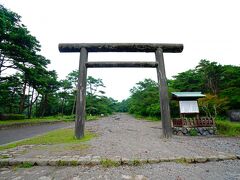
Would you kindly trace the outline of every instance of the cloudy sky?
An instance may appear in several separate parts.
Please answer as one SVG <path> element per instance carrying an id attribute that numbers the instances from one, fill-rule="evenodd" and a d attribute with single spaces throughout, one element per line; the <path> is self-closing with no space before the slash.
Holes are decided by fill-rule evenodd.
<path id="1" fill-rule="evenodd" d="M 222 64 L 227 64 L 240 65 L 240 12 L 239 10 L 240 4 L 238 0 L 170 0 L 166 1 L 160 0 L 85 0 L 60 0 L 56 1 L 42 0 L 28 1 L 30 0 L 0 0 L 1 4 L 22 16 L 22 22 L 40 42 L 42 46 L 41 54 L 51 60 L 50 70 L 56 70 L 60 79 L 63 79 L 71 71 L 78 68 L 79 53 L 59 53 L 58 48 L 58 43 L 158 43 L 184 43 L 184 49 L 182 53 L 172 54 L 164 54 L 167 77 L 171 78 L 172 76 L 196 66 L 201 59 L 208 59 L 212 61 L 216 61 Z M 135 83 L 146 78 L 156 79 L 156 69 L 89 69 L 87 74 L 97 78 L 101 78 L 107 87 L 105 90 L 107 95 L 119 100 L 129 97 L 129 89 L 133 87 Z M 89 53 L 89 61 L 155 61 L 155 57 L 153 53 Z"/>

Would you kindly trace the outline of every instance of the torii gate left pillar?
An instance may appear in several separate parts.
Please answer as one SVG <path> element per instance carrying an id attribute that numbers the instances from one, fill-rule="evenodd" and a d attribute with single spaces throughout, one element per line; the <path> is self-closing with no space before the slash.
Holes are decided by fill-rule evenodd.
<path id="1" fill-rule="evenodd" d="M 112 67 L 142 67 L 140 68 L 149 67 L 156 68 L 157 70 L 158 81 L 160 98 L 161 116 L 163 133 L 163 137 L 168 138 L 172 136 L 171 120 L 170 115 L 169 101 L 168 97 L 167 82 L 164 64 L 163 53 L 178 53 L 182 52 L 183 48 L 183 44 L 163 44 L 129 43 L 91 43 L 78 43 L 76 44 L 67 43 L 63 44 L 59 44 L 59 52 L 80 52 L 79 71 L 78 85 L 78 89 L 76 105 L 75 133 L 76 139 L 82 138 L 84 135 L 85 118 L 86 114 L 85 110 L 86 102 L 86 91 L 87 69 L 89 67 L 93 68 Z M 156 57 L 156 62 L 139 62 L 135 61 L 131 62 L 87 62 L 88 56 L 88 52 L 154 52 Z"/>

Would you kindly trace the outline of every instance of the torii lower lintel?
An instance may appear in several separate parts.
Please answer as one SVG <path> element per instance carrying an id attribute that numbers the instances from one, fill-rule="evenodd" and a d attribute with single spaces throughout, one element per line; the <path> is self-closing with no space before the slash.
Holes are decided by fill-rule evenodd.
<path id="1" fill-rule="evenodd" d="M 75 132 L 76 138 L 80 138 L 84 136 L 85 113 L 86 99 L 86 86 L 87 72 L 87 68 L 115 67 L 149 67 L 156 68 L 157 70 L 158 81 L 160 98 L 161 116 L 163 133 L 163 137 L 168 138 L 172 136 L 171 120 L 170 115 L 169 100 L 168 95 L 167 80 L 165 71 L 163 53 L 181 53 L 183 49 L 183 44 L 179 44 L 145 43 L 66 43 L 62 44 L 59 44 L 59 52 L 80 52 L 79 70 L 80 74 L 78 80 L 78 89 L 76 107 Z M 88 56 L 88 52 L 154 52 L 156 57 L 156 62 L 93 62 L 87 62 Z"/>

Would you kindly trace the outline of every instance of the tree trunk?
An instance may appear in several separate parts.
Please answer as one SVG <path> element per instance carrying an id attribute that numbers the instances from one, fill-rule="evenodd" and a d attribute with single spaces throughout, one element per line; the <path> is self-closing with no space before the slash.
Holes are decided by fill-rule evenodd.
<path id="1" fill-rule="evenodd" d="M 24 109 L 25 99 L 25 94 L 27 83 L 25 79 L 24 83 L 22 93 L 20 100 L 19 113 L 23 113 Z"/>
<path id="2" fill-rule="evenodd" d="M 31 89 L 29 84 L 28 89 L 28 101 L 27 99 L 28 103 L 27 108 L 28 119 L 31 119 L 29 117 L 31 116 L 29 115 L 30 113 L 30 108 L 29 110 L 30 104 L 30 89 Z"/>
<path id="3" fill-rule="evenodd" d="M 64 103 L 65 99 L 63 99 L 62 102 L 61 113 L 63 118 L 64 108 Z"/>
<path id="4" fill-rule="evenodd" d="M 32 107 L 35 101 L 36 103 L 38 96 L 38 94 L 34 102 L 33 101 L 34 92 L 35 92 L 34 88 L 33 88 L 31 96 L 31 100 L 29 106 L 29 111 L 28 118 L 30 119 L 32 116 Z"/>
<path id="5" fill-rule="evenodd" d="M 76 101 L 77 95 L 75 93 L 74 101 L 71 114 L 72 116 L 74 113 L 75 108 L 76 104 Z"/>
<path id="6" fill-rule="evenodd" d="M 1 76 L 2 70 L 4 59 L 4 55 L 1 54 L 1 50 L 0 52 L 0 78 Z"/>

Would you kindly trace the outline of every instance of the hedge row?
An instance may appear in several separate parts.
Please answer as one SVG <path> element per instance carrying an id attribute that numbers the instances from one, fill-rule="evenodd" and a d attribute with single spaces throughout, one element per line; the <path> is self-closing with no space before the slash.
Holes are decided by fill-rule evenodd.
<path id="1" fill-rule="evenodd" d="M 21 114 L 0 114 L 0 120 L 18 120 L 25 119 L 25 115 Z"/>

